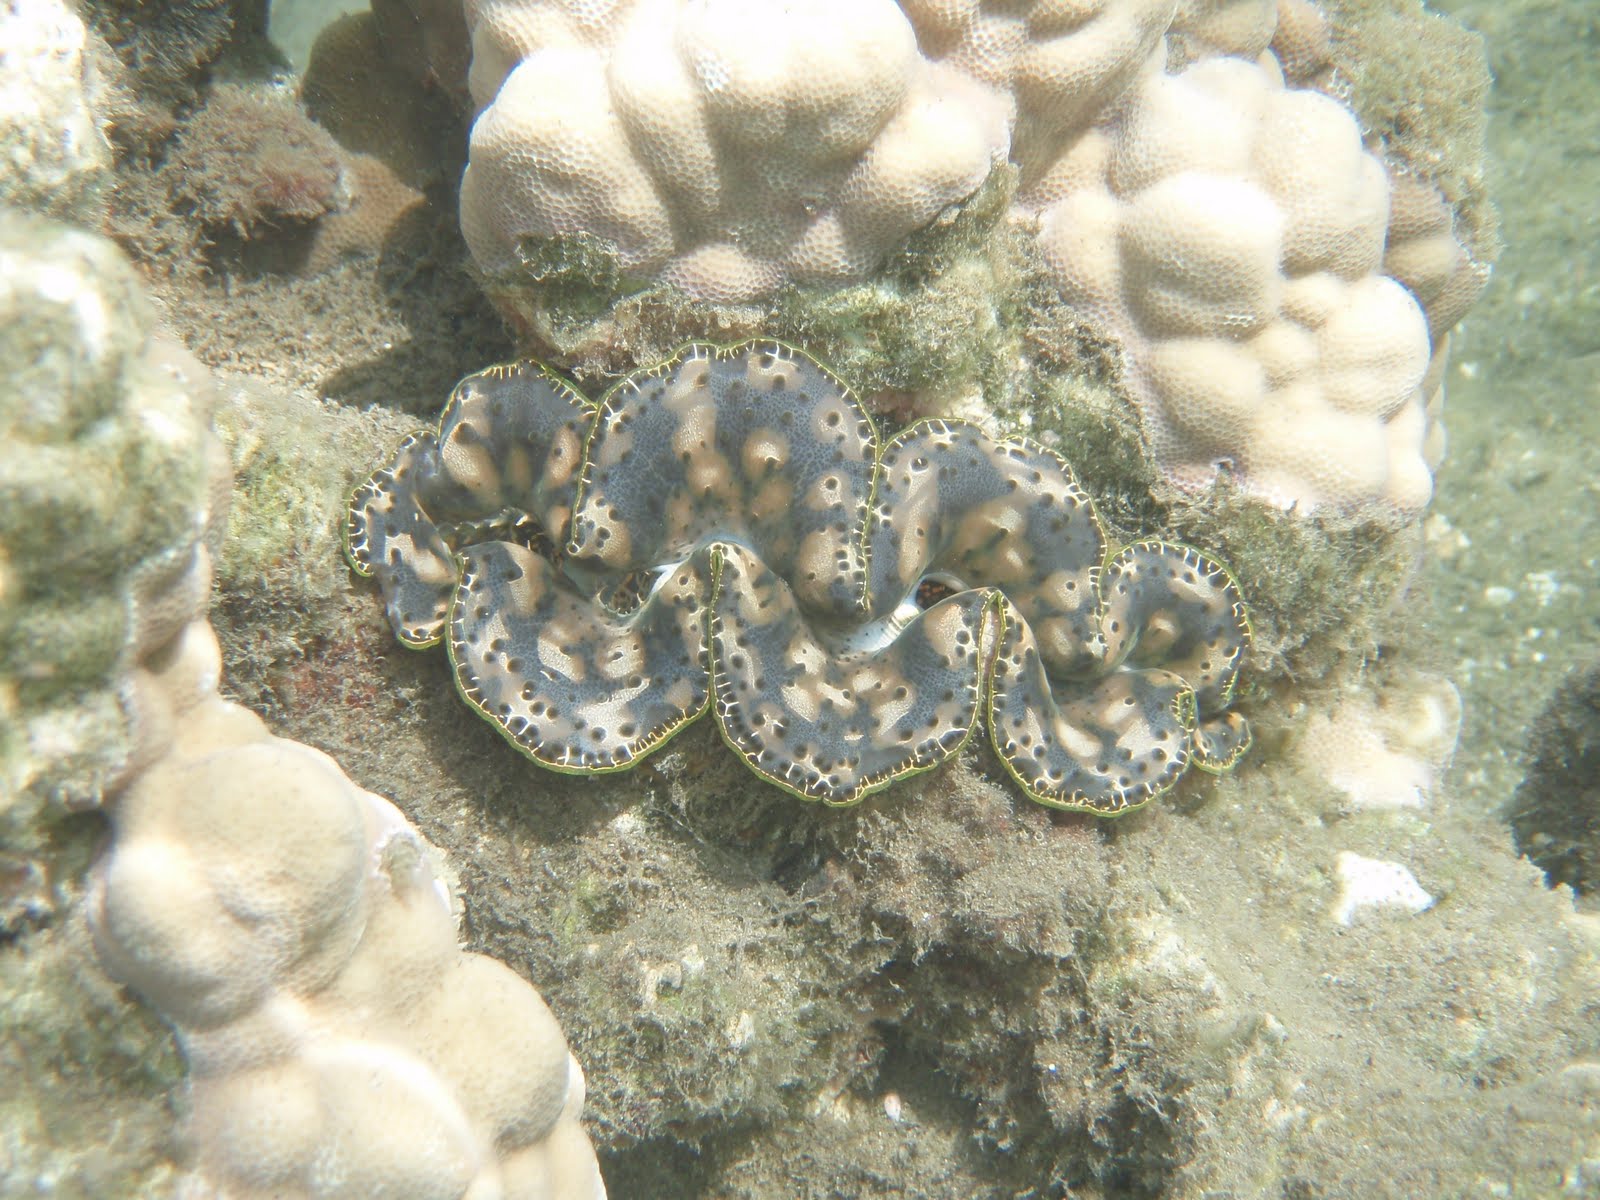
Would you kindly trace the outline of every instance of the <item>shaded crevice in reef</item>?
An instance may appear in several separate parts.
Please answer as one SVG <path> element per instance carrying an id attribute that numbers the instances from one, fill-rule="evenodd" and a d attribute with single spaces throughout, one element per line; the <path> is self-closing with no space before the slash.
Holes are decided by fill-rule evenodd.
<path id="1" fill-rule="evenodd" d="M 137 19 L 127 6 L 109 0 L 87 6 L 90 19 L 107 43 L 109 129 L 117 152 L 107 228 L 143 267 L 168 324 L 207 365 L 363 407 L 374 405 L 429 410 L 438 394 L 468 370 L 507 355 L 512 345 L 467 268 L 456 218 L 456 182 L 465 148 L 465 118 L 446 97 L 419 88 L 413 66 L 382 53 L 374 18 L 364 13 L 330 26 L 303 82 L 290 75 L 263 37 L 265 5 L 177 5 L 158 25 Z"/>
<path id="2" fill-rule="evenodd" d="M 1566 885 L 1581 895 L 1592 896 L 1600 887 L 1600 660 L 1574 670 L 1562 681 L 1532 723 L 1526 748 L 1527 772 L 1505 811 L 1518 850 L 1543 871 L 1551 886 Z"/>

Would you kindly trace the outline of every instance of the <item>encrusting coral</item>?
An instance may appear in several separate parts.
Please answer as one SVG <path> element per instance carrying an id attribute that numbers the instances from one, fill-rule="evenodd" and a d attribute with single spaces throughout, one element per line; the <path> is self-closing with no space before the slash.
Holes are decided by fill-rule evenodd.
<path id="1" fill-rule="evenodd" d="M 983 721 L 1006 768 L 1031 798 L 1056 807 L 1120 814 L 1166 789 L 1191 766 L 1224 771 L 1249 743 L 1244 719 L 1227 710 L 1250 630 L 1242 601 L 1227 569 L 1188 547 L 1141 541 L 1111 554 L 1092 504 L 1058 456 L 1022 439 L 997 440 L 963 421 L 922 420 L 881 445 L 870 417 L 844 385 L 804 354 L 774 342 L 751 342 L 726 349 L 692 343 L 664 364 L 627 377 L 596 403 L 531 362 L 488 369 L 458 385 L 435 433 L 416 433 L 352 497 L 346 548 L 356 570 L 379 578 L 396 634 L 414 648 L 446 640 L 461 693 L 537 763 L 588 774 L 629 768 L 710 707 L 727 742 L 758 775 L 801 796 L 842 805 L 951 757 Z"/>

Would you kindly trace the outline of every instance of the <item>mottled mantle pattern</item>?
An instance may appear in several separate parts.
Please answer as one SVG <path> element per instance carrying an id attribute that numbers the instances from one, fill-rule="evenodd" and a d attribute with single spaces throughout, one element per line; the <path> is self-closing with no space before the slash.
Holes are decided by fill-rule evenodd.
<path id="1" fill-rule="evenodd" d="M 985 721 L 998 756 L 1029 797 L 1047 805 L 1114 816 L 1159 795 L 1189 769 L 1227 770 L 1249 745 L 1246 722 L 1227 709 L 1250 632 L 1245 608 L 1228 570 L 1189 547 L 1144 540 L 1111 553 L 1095 509 L 1066 464 L 1046 448 L 951 420 L 922 420 L 884 443 L 855 395 L 820 364 L 781 343 L 751 342 L 727 349 L 691 343 L 662 365 L 630 375 L 595 403 L 536 363 L 496 366 L 461 381 L 444 409 L 438 431 L 413 434 L 353 495 L 345 545 L 356 571 L 379 579 L 399 639 L 417 649 L 446 641 L 461 694 L 536 763 L 570 773 L 627 770 L 710 707 L 727 742 L 758 775 L 800 796 L 842 805 L 948 759 Z"/>

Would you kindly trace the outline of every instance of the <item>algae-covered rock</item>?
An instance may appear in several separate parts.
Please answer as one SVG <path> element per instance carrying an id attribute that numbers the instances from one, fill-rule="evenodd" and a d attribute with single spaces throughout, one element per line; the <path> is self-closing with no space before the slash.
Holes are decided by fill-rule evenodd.
<path id="1" fill-rule="evenodd" d="M 0 1160 L 0 1193 L 22 1194 L 44 1189 L 68 1196 L 171 1194 L 176 1126 L 169 1094 L 182 1073 L 167 1033 L 98 971 L 81 917 L 82 876 L 104 827 L 93 808 L 168 735 L 128 682 L 131 669 L 209 601 L 210 574 L 204 538 L 225 492 L 226 474 L 209 432 L 209 378 L 180 346 L 153 333 L 153 315 L 127 259 L 105 240 L 37 216 L 0 214 L 0 357 L 8 379 L 0 414 L 0 696 L 0 1018 L 8 1031 L 0 1067 L 15 1086 L 5 1088 L 6 1149 Z"/>
<path id="2" fill-rule="evenodd" d="M 122 677 L 139 655 L 166 639 L 209 588 L 209 570 L 196 554 L 226 482 L 225 467 L 211 440 L 209 380 L 181 347 L 152 333 L 153 316 L 125 257 L 102 239 L 33 217 L 9 213 L 1 218 L 0 349 L 11 383 L 0 402 L 0 430 L 11 449 L 0 462 L 0 700 L 8 717 L 0 753 L 1 826 L 22 840 L 40 803 L 95 804 L 138 749 L 137 716 L 119 689 Z"/>
<path id="3" fill-rule="evenodd" d="M 7 5 L 0 15 L 0 164 L 0 204 L 29 208 L 61 218 L 91 222 L 99 210 L 111 180 L 111 156 L 102 116 L 95 105 L 107 89 L 84 21 L 62 0 L 40 0 L 36 3 Z"/>

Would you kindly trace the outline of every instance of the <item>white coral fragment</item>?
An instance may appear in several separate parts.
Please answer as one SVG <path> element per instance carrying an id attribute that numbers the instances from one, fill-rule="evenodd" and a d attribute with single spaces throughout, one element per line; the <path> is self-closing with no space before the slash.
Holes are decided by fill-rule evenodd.
<path id="1" fill-rule="evenodd" d="M 1337 856 L 1336 868 L 1341 888 L 1331 911 L 1334 921 L 1343 926 L 1351 926 L 1364 909 L 1396 909 L 1408 914 L 1422 913 L 1433 905 L 1435 898 L 1425 891 L 1409 869 L 1396 862 L 1369 858 L 1345 850 Z"/>

